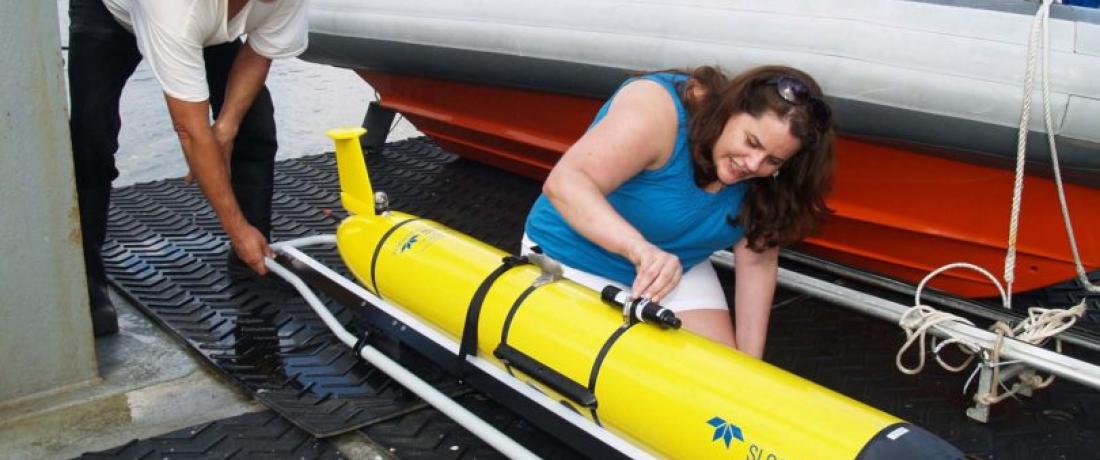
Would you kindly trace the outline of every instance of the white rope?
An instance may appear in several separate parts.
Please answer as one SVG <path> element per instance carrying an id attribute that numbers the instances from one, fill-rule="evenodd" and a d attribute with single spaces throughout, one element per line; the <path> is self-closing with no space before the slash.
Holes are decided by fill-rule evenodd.
<path id="1" fill-rule="evenodd" d="M 1049 24 L 1049 4 L 1045 9 L 1043 20 L 1043 42 L 1044 48 L 1042 58 L 1042 92 L 1044 104 L 1044 118 L 1050 155 L 1063 222 L 1080 284 L 1088 291 L 1094 293 L 1100 293 L 1100 286 L 1093 285 L 1090 281 L 1080 256 L 1066 198 L 1054 133 L 1050 100 L 1049 77 L 1049 57 L 1050 53 Z"/>
<path id="2" fill-rule="evenodd" d="M 952 263 L 939 268 L 925 276 L 918 285 L 914 297 L 914 306 L 904 312 L 899 320 L 899 325 L 906 333 L 906 341 L 899 350 L 896 356 L 896 365 L 901 372 L 912 375 L 921 372 L 926 360 L 925 336 L 930 329 L 944 323 L 951 322 L 974 326 L 972 322 L 962 317 L 935 309 L 921 303 L 921 296 L 926 285 L 931 279 L 951 269 L 962 268 L 976 271 L 984 275 L 997 287 L 1004 306 L 1008 307 L 1008 298 L 1004 289 L 994 275 L 980 266 L 967 263 Z M 949 371 L 958 372 L 968 366 L 973 360 L 974 356 L 983 349 L 979 344 L 960 338 L 943 328 L 939 329 L 950 337 L 940 343 L 933 337 L 931 349 L 938 364 Z M 969 356 L 960 365 L 951 365 L 942 360 L 938 352 L 950 344 L 957 344 L 962 351 Z M 908 349 L 914 344 L 918 344 L 918 360 L 916 366 L 908 367 L 903 364 L 903 357 Z"/>
<path id="3" fill-rule="evenodd" d="M 1028 309 L 1028 317 L 1012 328 L 1012 337 L 1033 344 L 1038 344 L 1069 329 L 1086 311 L 1086 304 L 1084 299 L 1076 305 L 1066 309 L 1033 307 Z"/>
<path id="4" fill-rule="evenodd" d="M 1036 58 L 1038 53 L 1038 42 L 1041 30 L 1046 23 L 1043 19 L 1045 16 L 1044 11 L 1048 11 L 1051 0 L 1044 0 L 1033 20 L 1029 36 L 1021 113 L 1018 131 L 1016 163 L 1009 227 L 1008 247 L 1005 259 L 1003 276 L 1006 283 L 1010 307 L 1012 290 L 1015 280 L 1015 272 L 1020 210 L 1021 208 L 1025 173 L 1027 137 L 1029 130 L 1032 94 L 1034 86 L 1034 74 Z"/>
<path id="5" fill-rule="evenodd" d="M 927 274 L 918 285 L 914 295 L 914 299 L 915 305 L 920 305 L 920 301 L 923 291 L 927 284 L 935 277 L 946 271 L 957 268 L 971 269 L 980 273 L 987 277 L 994 285 L 997 289 L 1001 299 L 1003 307 L 1007 309 L 1011 308 L 1011 298 L 1001 284 L 992 273 L 981 267 L 970 263 L 958 262 L 945 265 Z"/>
<path id="6" fill-rule="evenodd" d="M 969 320 L 921 304 L 921 295 L 926 284 L 934 277 L 950 269 L 963 268 L 978 271 L 990 279 L 997 288 L 1004 308 L 1011 308 L 1019 230 L 1019 219 L 1023 193 L 1026 152 L 1038 45 L 1042 39 L 1042 88 L 1044 120 L 1061 210 L 1079 281 L 1089 292 L 1100 292 L 1100 287 L 1090 283 L 1080 258 L 1065 196 L 1055 142 L 1050 103 L 1049 76 L 1049 19 L 1052 0 L 1043 0 L 1033 20 L 1029 38 L 1023 97 L 1018 137 L 1017 157 L 1009 226 L 1009 235 L 1004 267 L 1005 287 L 989 272 L 978 266 L 966 263 L 954 263 L 943 266 L 928 274 L 917 287 L 913 307 L 905 312 L 899 320 L 899 325 L 905 330 L 907 337 L 896 358 L 896 364 L 902 373 L 913 374 L 920 372 L 925 362 L 925 335 L 931 328 L 949 322 L 973 325 Z M 1028 308 L 1028 317 L 1014 327 L 998 322 L 991 329 L 1000 336 L 990 353 L 989 365 L 993 367 L 995 379 L 1001 364 L 999 358 L 1001 343 L 1007 337 L 1038 345 L 1068 329 L 1085 313 L 1086 305 L 1084 300 L 1077 305 L 1067 309 Z M 976 343 L 966 341 L 941 329 L 950 338 L 938 343 L 933 339 L 931 348 L 939 364 L 946 369 L 957 372 L 965 368 L 982 349 Z M 965 362 L 957 366 L 948 365 L 939 356 L 939 351 L 949 344 L 957 344 L 963 352 L 969 355 Z M 920 348 L 917 364 L 913 367 L 906 367 L 902 362 L 903 355 L 915 342 Z M 1015 387 L 998 398 L 995 387 L 991 395 L 981 395 L 984 401 L 991 403 L 1015 393 L 1019 388 Z M 1049 385 L 1053 377 L 1044 381 L 1031 373 L 1026 378 L 1034 388 Z M 1059 352 L 1062 344 L 1057 340 Z"/>
<path id="7" fill-rule="evenodd" d="M 1034 86 L 1034 76 L 1041 33 L 1042 53 L 1042 96 L 1045 129 L 1063 222 L 1074 262 L 1078 282 L 1089 292 L 1100 293 L 1100 286 L 1094 285 L 1090 282 L 1079 252 L 1072 223 L 1057 151 L 1051 106 L 1049 61 L 1050 51 L 1049 23 L 1051 0 L 1044 0 L 1040 6 L 1033 21 L 1029 38 L 1021 119 L 1018 132 L 1018 145 L 1013 198 L 1009 234 L 1009 247 L 1005 262 L 1005 277 L 1010 297 L 1015 276 L 1016 249 L 1020 208 L 1022 197 L 1028 128 L 1030 123 L 1031 103 Z"/>
<path id="8" fill-rule="evenodd" d="M 1010 338 L 1036 345 L 1041 345 L 1051 338 L 1070 328 L 1086 312 L 1086 304 L 1083 300 L 1074 307 L 1067 309 L 1028 308 L 1028 317 L 1013 328 L 999 321 L 990 328 L 998 337 L 988 356 L 984 357 L 987 365 L 992 368 L 995 385 L 987 394 L 975 395 L 976 400 L 985 404 L 992 404 L 1014 395 L 1024 388 L 1044 388 L 1053 382 L 1053 376 L 1043 379 L 1032 372 L 1019 375 L 1021 383 L 1008 388 L 999 379 L 999 367 L 1012 363 L 1000 361 L 1000 349 L 1005 338 Z M 925 338 L 929 330 L 942 324 L 950 322 L 973 326 L 972 322 L 962 317 L 938 310 L 921 304 L 921 295 L 927 283 L 933 278 L 950 269 L 961 268 L 974 270 L 986 276 L 998 289 L 1003 304 L 1007 307 L 1009 299 L 1007 292 L 990 272 L 976 265 L 965 263 L 953 263 L 940 268 L 928 274 L 918 285 L 914 300 L 914 306 L 904 312 L 899 320 L 899 325 L 905 331 L 907 338 L 896 356 L 896 365 L 901 372 L 911 375 L 921 372 L 926 361 Z M 983 349 L 980 344 L 953 334 L 946 329 L 941 328 L 947 339 L 939 342 L 933 337 L 931 349 L 938 364 L 947 371 L 958 372 L 966 368 Z M 957 365 L 949 364 L 941 358 L 940 351 L 948 345 L 956 345 L 967 356 L 963 362 Z M 903 362 L 903 356 L 915 343 L 918 347 L 918 357 L 916 365 L 908 368 Z M 980 368 L 976 368 L 963 387 L 964 394 Z M 1061 352 L 1061 341 L 1056 339 L 1057 351 Z M 998 395 L 997 386 L 1005 390 Z"/>
<path id="9" fill-rule="evenodd" d="M 972 322 L 964 318 L 923 305 L 917 305 L 905 311 L 899 320 L 899 324 L 905 332 L 907 337 L 905 342 L 899 350 L 896 356 L 896 364 L 899 370 L 905 374 L 914 375 L 922 371 L 926 360 L 925 338 L 928 330 L 943 323 L 952 322 L 973 326 Z M 936 339 L 932 339 L 932 350 L 936 360 L 942 367 L 951 371 L 957 372 L 967 367 L 981 348 L 978 344 L 965 341 L 957 337 L 953 337 L 938 343 Z M 948 344 L 958 344 L 968 356 L 964 362 L 958 365 L 950 365 L 941 359 L 939 351 Z M 909 348 L 916 343 L 919 351 L 917 363 L 912 367 L 907 367 L 903 362 L 903 357 Z"/>

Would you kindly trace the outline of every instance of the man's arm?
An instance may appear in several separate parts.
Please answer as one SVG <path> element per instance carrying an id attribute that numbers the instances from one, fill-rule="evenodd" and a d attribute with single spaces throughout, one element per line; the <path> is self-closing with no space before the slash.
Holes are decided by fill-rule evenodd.
<path id="1" fill-rule="evenodd" d="M 270 59 L 259 54 L 246 43 L 238 52 L 230 72 L 224 102 L 220 111 L 217 115 L 213 130 L 218 145 L 227 160 L 231 154 L 233 142 L 238 131 L 241 122 L 263 86 L 269 71 L 271 63 Z"/>
<path id="2" fill-rule="evenodd" d="M 238 256 L 257 273 L 266 274 L 262 258 L 273 254 L 262 234 L 246 220 L 241 211 L 232 190 L 227 168 L 208 120 L 209 101 L 189 102 L 165 95 L 171 118 L 189 167 L 231 241 Z"/>

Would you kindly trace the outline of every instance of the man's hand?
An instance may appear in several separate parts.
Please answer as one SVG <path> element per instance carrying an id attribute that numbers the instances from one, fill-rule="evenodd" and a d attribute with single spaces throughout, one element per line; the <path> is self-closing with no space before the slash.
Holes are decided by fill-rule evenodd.
<path id="1" fill-rule="evenodd" d="M 233 149 L 235 138 L 238 132 L 238 127 L 227 122 L 217 121 L 212 125 L 213 133 L 219 149 L 225 159 L 227 167 L 232 156 Z"/>
<path id="2" fill-rule="evenodd" d="M 245 44 L 240 50 L 234 61 L 228 80 L 225 99 L 212 127 L 212 131 L 219 151 L 223 156 L 228 171 L 232 154 L 233 144 L 241 123 L 263 85 L 270 68 L 271 60 L 255 52 L 250 45 Z M 189 172 L 184 182 L 190 184 L 194 176 Z"/>
<path id="3" fill-rule="evenodd" d="M 264 237 L 256 228 L 249 224 L 242 213 L 234 195 L 224 159 L 218 145 L 218 140 L 208 122 L 209 104 L 205 101 L 196 102 L 182 101 L 166 95 L 166 101 L 186 159 L 211 207 L 230 239 L 233 247 L 240 259 L 259 274 L 266 274 L 263 257 L 273 254 Z"/>
<path id="4" fill-rule="evenodd" d="M 267 271 L 264 262 L 264 257 L 274 257 L 274 253 L 268 244 L 264 236 L 254 226 L 247 224 L 243 224 L 239 229 L 234 231 L 229 235 L 232 247 L 238 256 L 247 266 L 260 275 L 266 275 Z"/>

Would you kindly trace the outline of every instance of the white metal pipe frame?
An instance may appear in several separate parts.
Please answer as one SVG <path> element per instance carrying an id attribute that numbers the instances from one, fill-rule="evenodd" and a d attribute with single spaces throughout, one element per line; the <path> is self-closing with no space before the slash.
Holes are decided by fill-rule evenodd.
<path id="1" fill-rule="evenodd" d="M 360 355 L 509 457 L 516 458 L 535 458 L 532 453 L 418 378 L 373 348 L 364 345 Z M 779 268 L 778 283 L 785 288 L 865 313 L 877 318 L 896 323 L 910 307 L 866 293 L 789 270 Z M 457 345 L 386 302 L 297 249 L 304 246 L 335 243 L 334 235 L 322 235 L 272 244 L 274 250 L 304 264 L 337 283 L 409 327 L 419 330 L 426 337 L 452 351 L 457 351 Z M 1011 338 L 1002 338 L 1000 354 L 1005 358 L 1015 360 L 1040 370 L 1100 389 L 1100 366 L 1080 360 Z M 340 340 L 349 346 L 354 346 L 358 340 L 339 324 L 306 284 L 293 273 L 273 260 L 267 260 L 267 267 L 292 284 L 303 296 Z M 953 322 L 938 325 L 930 329 L 933 334 L 943 337 L 961 337 L 988 350 L 995 348 L 998 334 L 972 326 Z M 560 407 L 546 407 L 633 458 L 650 457 L 647 453 L 585 420 L 571 420 L 580 417 Z M 718 251 L 710 259 L 725 267 L 733 267 L 733 255 L 728 251 Z M 471 364 L 486 370 L 493 367 L 473 356 Z"/>
<path id="2" fill-rule="evenodd" d="M 897 324 L 903 313 L 910 307 L 836 284 L 824 281 L 779 267 L 778 282 L 783 287 L 865 313 Z M 1100 388 L 1100 366 L 1093 364 L 1011 338 L 1005 337 L 1002 341 L 1000 354 L 1003 358 L 1019 361 L 1040 370 L 1095 388 Z M 998 338 L 997 334 L 980 328 L 958 323 L 943 323 L 929 329 L 932 333 L 943 338 L 960 337 L 987 350 L 993 349 Z M 733 254 L 728 251 L 718 251 L 711 257 L 712 261 L 724 267 L 733 268 Z"/>
<path id="3" fill-rule="evenodd" d="M 364 346 L 362 357 L 375 365 L 446 414 L 510 458 L 537 458 L 529 451 L 453 401 L 370 346 Z M 369 304 L 457 356 L 459 349 L 458 344 L 399 308 L 376 296 L 298 249 L 305 246 L 324 244 L 336 245 L 335 235 L 319 235 L 272 244 L 273 250 L 290 258 L 332 281 L 361 299 L 364 305 Z M 470 365 L 504 383 L 511 389 L 592 436 L 628 458 L 639 459 L 650 459 L 654 456 L 560 404 L 550 400 L 533 388 L 512 378 L 503 370 L 476 356 L 469 356 L 465 358 Z M 293 284 L 340 339 L 350 347 L 358 340 L 339 324 L 301 279 L 273 260 L 266 260 L 267 266 Z"/>

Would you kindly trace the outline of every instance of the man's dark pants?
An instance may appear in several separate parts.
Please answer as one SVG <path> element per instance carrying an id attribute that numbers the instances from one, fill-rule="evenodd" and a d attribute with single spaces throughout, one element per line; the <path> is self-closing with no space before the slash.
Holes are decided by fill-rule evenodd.
<path id="1" fill-rule="evenodd" d="M 105 238 L 111 183 L 118 175 L 114 155 L 117 150 L 120 127 L 119 102 L 124 85 L 142 58 L 137 48 L 135 37 L 116 21 L 100 0 L 71 0 L 68 64 L 71 104 L 71 129 L 74 165 L 78 191 L 85 260 L 94 326 L 97 336 L 117 331 L 117 325 L 106 289 L 106 277 L 101 251 Z M 271 97 L 266 87 L 261 90 L 241 123 L 234 147 L 231 163 L 232 188 L 243 213 L 249 222 L 265 235 L 270 235 L 270 216 L 274 162 L 277 146 Z M 203 49 L 212 110 L 215 115 L 220 112 L 231 66 L 242 44 L 240 40 Z"/>

